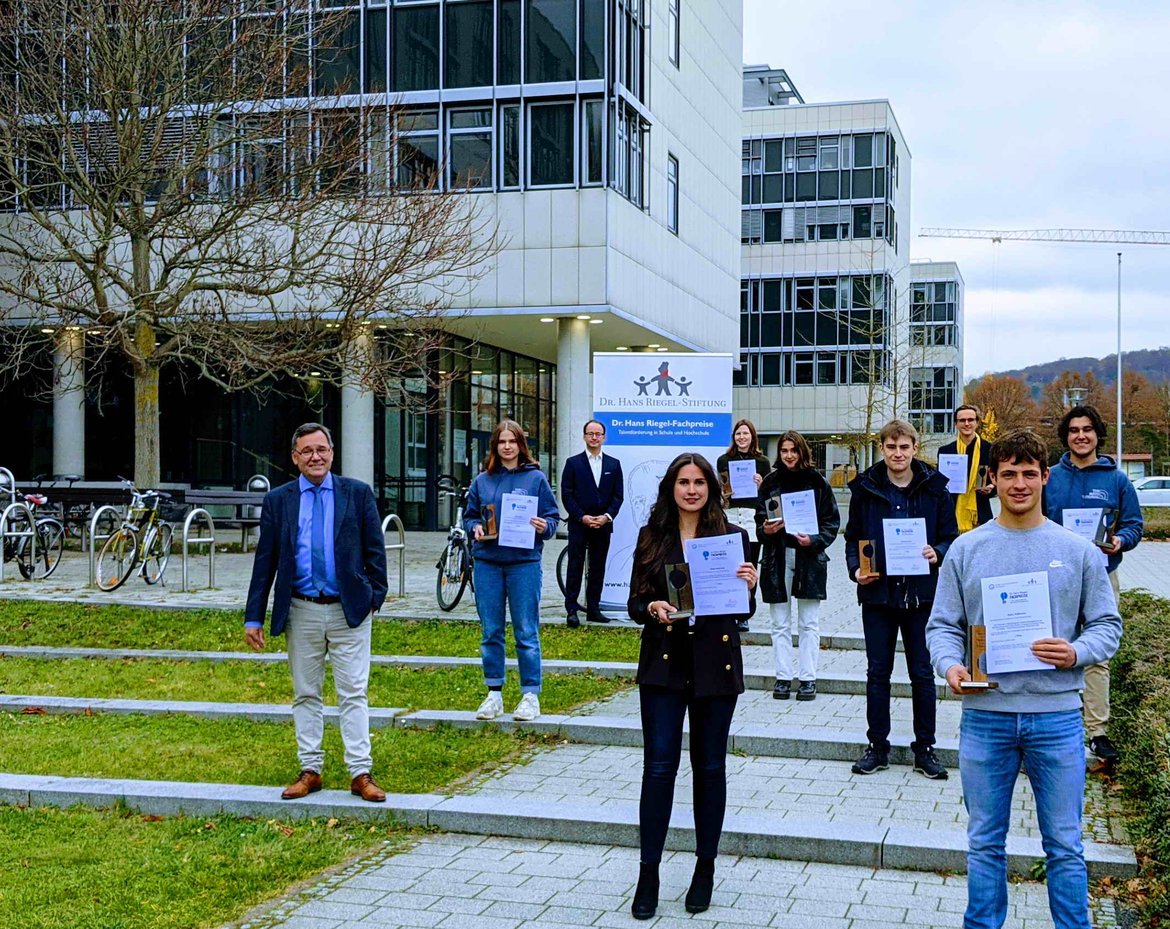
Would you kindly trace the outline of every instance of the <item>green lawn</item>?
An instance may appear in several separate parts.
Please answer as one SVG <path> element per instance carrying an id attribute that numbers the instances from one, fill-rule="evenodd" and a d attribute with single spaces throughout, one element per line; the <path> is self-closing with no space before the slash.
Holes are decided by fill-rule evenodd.
<path id="1" fill-rule="evenodd" d="M 207 650 L 245 650 L 241 614 L 230 610 L 163 610 L 117 605 L 91 605 L 35 601 L 0 600 L 0 644 L 12 646 L 57 646 Z M 376 621 L 373 630 L 373 651 L 379 654 L 454 656 L 477 657 L 480 634 L 478 624 L 461 621 L 384 621 Z M 542 654 L 548 660 L 637 661 L 639 639 L 635 630 L 584 625 L 576 631 L 557 624 L 541 629 Z M 284 650 L 283 636 L 268 640 L 270 651 Z M 509 654 L 515 652 L 509 635 Z"/>
<path id="2" fill-rule="evenodd" d="M 0 926 L 29 929 L 202 929 L 240 918 L 248 909 L 285 892 L 288 886 L 364 852 L 399 844 L 410 835 L 400 828 L 349 821 L 261 821 L 229 817 L 160 819 L 133 814 L 125 810 L 34 810 L 0 806 Z"/>
<path id="3" fill-rule="evenodd" d="M 180 716 L 0 715 L 0 755 L 7 773 L 269 785 L 284 785 L 295 779 L 298 771 L 293 724 L 237 720 L 211 720 Z M 489 728 L 461 729 L 442 727 L 433 730 L 379 729 L 371 731 L 375 778 L 385 790 L 401 793 L 431 792 L 486 765 L 498 764 L 536 743 L 534 739 Z M 348 788 L 349 778 L 343 763 L 339 729 L 327 725 L 324 740 L 327 759 L 322 776 L 326 788 Z"/>
<path id="4" fill-rule="evenodd" d="M 0 693 L 50 696 L 289 704 L 292 699 L 291 677 L 286 663 L 264 664 L 243 661 L 185 662 L 150 659 L 49 659 L 0 657 Z M 368 693 L 371 705 L 414 709 L 475 710 L 485 693 L 482 671 L 478 666 L 426 670 L 372 666 Z M 545 676 L 540 700 L 544 713 L 562 713 L 578 705 L 604 698 L 631 684 L 629 680 L 577 674 Z M 507 707 L 520 698 L 517 673 L 510 672 L 504 694 Z M 327 703 L 336 704 L 330 673 L 327 669 L 324 695 Z"/>

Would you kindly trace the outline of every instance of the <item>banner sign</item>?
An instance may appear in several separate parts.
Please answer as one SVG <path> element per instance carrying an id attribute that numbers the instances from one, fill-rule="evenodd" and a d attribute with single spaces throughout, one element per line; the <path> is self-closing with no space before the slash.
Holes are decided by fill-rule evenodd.
<path id="1" fill-rule="evenodd" d="M 611 611 L 625 612 L 635 545 L 640 528 L 646 524 L 663 474 L 676 455 L 686 452 L 701 453 L 714 466 L 731 442 L 732 413 L 732 358 L 731 354 L 669 353 L 597 353 L 593 355 L 594 417 L 607 426 L 605 452 L 621 460 L 624 478 L 624 503 L 616 520 L 608 557 L 602 604 Z"/>

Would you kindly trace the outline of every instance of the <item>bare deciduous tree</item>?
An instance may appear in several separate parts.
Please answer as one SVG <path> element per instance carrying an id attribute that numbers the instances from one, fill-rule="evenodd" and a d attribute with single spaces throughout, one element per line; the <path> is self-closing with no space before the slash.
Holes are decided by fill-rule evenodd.
<path id="1" fill-rule="evenodd" d="M 343 16 L 283 0 L 244 0 L 230 16 L 222 0 L 25 0 L 0 6 L 0 315 L 9 332 L 0 376 L 22 376 L 45 355 L 42 329 L 83 331 L 87 363 L 107 357 L 130 366 L 135 382 L 135 480 L 149 486 L 159 479 L 159 371 L 175 363 L 229 390 L 256 389 L 285 376 L 304 377 L 311 369 L 333 384 L 349 379 L 374 392 L 396 391 L 404 376 L 428 376 L 421 358 L 438 341 L 440 320 L 497 246 L 496 229 L 459 190 L 440 192 L 438 154 L 402 135 L 421 117 L 360 96 L 343 64 L 359 54 Z M 477 178 L 466 173 L 450 186 L 474 186 Z"/>

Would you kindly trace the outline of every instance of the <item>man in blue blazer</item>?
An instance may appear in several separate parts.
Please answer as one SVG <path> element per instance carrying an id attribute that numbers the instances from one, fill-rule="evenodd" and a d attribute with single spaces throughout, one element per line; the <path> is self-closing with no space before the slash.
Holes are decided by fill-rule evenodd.
<path id="1" fill-rule="evenodd" d="M 568 513 L 568 557 L 565 596 L 568 627 L 579 627 L 579 595 L 586 558 L 589 569 L 586 594 L 587 620 L 602 623 L 610 621 L 600 610 L 606 561 L 612 535 L 612 526 L 624 499 L 623 479 L 620 461 L 601 452 L 606 433 L 604 424 L 596 420 L 588 420 L 583 431 L 586 450 L 567 459 L 562 474 L 560 486 L 562 501 Z"/>
<path id="2" fill-rule="evenodd" d="M 321 788 L 321 771 L 324 763 L 322 686 L 327 652 L 333 669 L 345 761 L 351 776 L 351 792 L 370 802 L 384 802 L 386 795 L 372 779 L 367 690 L 370 664 L 372 614 L 380 608 L 388 591 L 384 541 L 372 490 L 367 484 L 331 473 L 334 451 L 330 430 L 317 423 L 305 423 L 294 431 L 291 456 L 301 476 L 269 492 L 263 501 L 259 538 L 245 610 L 245 641 L 256 650 L 265 648 L 263 627 L 269 594 L 275 582 L 271 622 L 272 635 L 286 634 L 288 658 L 294 688 L 293 713 L 301 771 L 296 781 L 281 794 L 283 799 L 300 799 Z"/>

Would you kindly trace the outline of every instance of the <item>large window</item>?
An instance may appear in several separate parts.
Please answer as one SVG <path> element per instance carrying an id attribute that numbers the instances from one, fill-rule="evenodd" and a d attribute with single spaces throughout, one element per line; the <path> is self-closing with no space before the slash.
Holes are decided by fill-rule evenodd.
<path id="1" fill-rule="evenodd" d="M 452 189 L 491 187 L 493 182 L 493 165 L 492 108 L 448 110 L 449 142 L 448 183 Z"/>
<path id="2" fill-rule="evenodd" d="M 679 230 L 679 162 L 673 155 L 668 155 L 667 164 L 667 226 L 670 231 L 677 235 Z"/>
<path id="3" fill-rule="evenodd" d="M 535 187 L 572 185 L 575 181 L 574 172 L 575 151 L 574 138 L 574 103 L 532 104 L 529 109 L 529 186 Z"/>
<path id="4" fill-rule="evenodd" d="M 590 185 L 603 183 L 604 143 L 604 104 L 601 99 L 583 101 L 584 137 L 585 141 L 583 154 L 585 171 L 583 183 Z"/>
<path id="5" fill-rule="evenodd" d="M 396 151 L 396 185 L 405 188 L 425 188 L 435 183 L 439 160 L 439 133 L 437 109 L 407 111 L 397 114 Z"/>
<path id="6" fill-rule="evenodd" d="M 387 90 L 388 42 L 388 12 L 384 9 L 370 9 L 365 12 L 366 22 L 365 28 L 364 73 L 363 90 L 368 93 L 382 93 Z"/>
<path id="7" fill-rule="evenodd" d="M 956 310 L 957 302 L 957 281 L 941 282 L 917 282 L 912 285 L 910 327 L 911 343 L 917 346 L 948 346 L 957 344 Z"/>
<path id="8" fill-rule="evenodd" d="M 580 80 L 601 79 L 604 75 L 605 53 L 605 3 L 601 0 L 581 0 L 580 5 L 581 24 L 580 31 Z"/>
<path id="9" fill-rule="evenodd" d="M 527 0 L 526 65 L 525 83 L 533 83 L 576 80 L 576 0 Z"/>
<path id="10" fill-rule="evenodd" d="M 393 91 L 406 91 L 439 89 L 439 45 L 440 25 L 438 4 L 428 5 L 400 5 L 395 7 L 393 20 L 394 40 L 393 68 L 394 72 Z"/>
<path id="11" fill-rule="evenodd" d="M 678 69 L 680 63 L 680 0 L 668 0 L 668 56 L 671 63 Z"/>
<path id="12" fill-rule="evenodd" d="M 498 59 L 498 70 L 497 83 L 504 85 L 520 84 L 521 80 L 521 0 L 499 0 Z"/>
<path id="13" fill-rule="evenodd" d="M 321 95 L 330 95 L 340 93 L 358 93 L 361 87 L 361 64 L 360 11 L 342 13 L 329 12 L 330 31 L 314 44 L 314 92 Z"/>
<path id="14" fill-rule="evenodd" d="M 909 413 L 912 418 L 925 433 L 950 433 L 952 429 L 953 409 L 956 403 L 956 384 L 957 376 L 955 367 L 923 367 L 910 369 Z"/>
<path id="15" fill-rule="evenodd" d="M 463 0 L 463 2 L 448 2 L 446 6 L 445 65 L 445 86 L 453 88 L 475 86 L 490 86 L 493 82 L 493 8 L 491 0 Z"/>
<path id="16" fill-rule="evenodd" d="M 648 206 L 645 181 L 646 170 L 645 157 L 650 125 L 631 107 L 619 100 L 615 105 L 616 114 L 612 184 L 624 197 L 643 209 Z"/>
<path id="17" fill-rule="evenodd" d="M 500 189 L 519 189 L 521 182 L 520 170 L 521 134 L 521 109 L 519 104 L 505 104 L 500 106 Z"/>
<path id="18" fill-rule="evenodd" d="M 617 0 L 617 29 L 616 56 L 618 67 L 617 80 L 638 100 L 644 102 L 646 86 L 646 65 L 648 0 Z"/>

